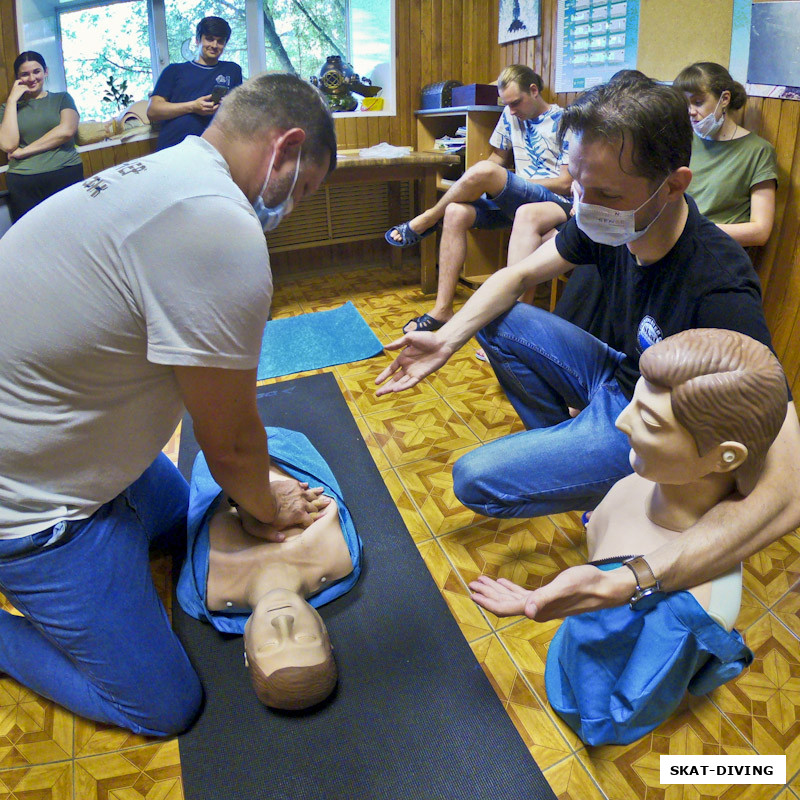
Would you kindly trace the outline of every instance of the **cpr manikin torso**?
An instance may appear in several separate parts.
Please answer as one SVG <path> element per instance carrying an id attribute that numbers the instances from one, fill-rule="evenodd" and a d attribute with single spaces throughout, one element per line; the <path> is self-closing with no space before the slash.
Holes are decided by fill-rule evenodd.
<path id="1" fill-rule="evenodd" d="M 331 692 L 336 680 L 336 670 L 326 629 L 319 613 L 305 600 L 329 584 L 349 574 L 354 567 L 341 526 L 336 502 L 332 500 L 321 516 L 308 527 L 283 530 L 287 538 L 282 542 L 269 542 L 251 535 L 244 530 L 236 510 L 225 502 L 220 503 L 209 523 L 210 552 L 205 604 L 209 610 L 227 612 L 253 610 L 244 629 L 246 659 L 256 691 L 262 701 L 273 707 L 296 709 L 318 702 Z M 273 465 L 270 470 L 270 480 L 286 480 L 287 474 Z"/>

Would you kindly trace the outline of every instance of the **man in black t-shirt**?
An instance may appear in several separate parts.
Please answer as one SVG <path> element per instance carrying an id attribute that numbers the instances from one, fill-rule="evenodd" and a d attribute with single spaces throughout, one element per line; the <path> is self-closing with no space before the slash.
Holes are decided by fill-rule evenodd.
<path id="1" fill-rule="evenodd" d="M 462 503 L 489 516 L 526 517 L 595 506 L 615 481 L 631 472 L 628 441 L 613 424 L 630 399 L 638 374 L 638 357 L 647 346 L 683 329 L 717 327 L 735 329 L 769 345 L 771 341 L 762 310 L 759 282 L 743 249 L 702 216 L 685 193 L 691 179 L 689 164 L 692 134 L 682 96 L 671 88 L 645 80 L 633 86 L 607 84 L 590 90 L 564 112 L 561 134 L 571 131 L 569 170 L 574 180 L 575 215 L 558 235 L 519 264 L 494 273 L 445 327 L 434 333 L 410 333 L 387 347 L 401 354 L 375 381 L 391 379 L 377 394 L 404 390 L 442 365 L 475 333 L 509 398 L 528 430 L 481 446 L 460 459 L 454 467 L 454 490 Z M 800 426 L 791 403 L 784 429 L 769 454 L 778 469 L 766 469 L 758 488 L 733 513 L 724 502 L 676 540 L 677 544 L 654 554 L 650 565 L 668 590 L 697 584 L 721 572 L 800 522 L 799 478 L 793 455 L 800 450 Z M 580 264 L 595 263 L 602 277 L 608 341 L 601 341 L 557 316 L 515 301 L 523 292 Z M 572 600 L 547 596 L 537 619 L 618 604 L 631 597 L 636 585 L 628 569 L 622 575 L 581 567 L 592 572 L 571 583 Z M 720 518 L 734 517 L 720 534 Z M 582 409 L 575 419 L 569 416 L 568 407 Z"/>

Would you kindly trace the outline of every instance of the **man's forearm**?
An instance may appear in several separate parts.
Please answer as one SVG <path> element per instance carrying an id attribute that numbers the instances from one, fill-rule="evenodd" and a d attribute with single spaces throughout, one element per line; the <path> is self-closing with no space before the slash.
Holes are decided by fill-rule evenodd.
<path id="1" fill-rule="evenodd" d="M 647 560 L 666 591 L 689 588 L 720 575 L 800 525 L 800 429 L 793 403 L 789 403 L 785 424 L 768 455 L 764 470 L 756 486 L 747 497 L 727 500 L 718 503 L 695 524 L 666 545 L 647 555 Z"/>
<path id="2" fill-rule="evenodd" d="M 151 122 L 164 121 L 194 112 L 194 101 L 172 103 L 160 97 L 157 101 L 154 96 L 148 105 L 147 111 L 147 115 Z"/>
<path id="3" fill-rule="evenodd" d="M 269 470 L 270 464 L 267 437 L 263 427 L 259 422 L 249 433 L 243 433 L 232 438 L 231 446 L 223 452 L 205 452 L 209 469 L 219 485 L 236 503 L 262 522 L 271 522 L 274 518 L 276 510 L 270 487 Z M 202 444 L 198 436 L 198 443 Z"/>
<path id="4" fill-rule="evenodd" d="M 561 177 L 552 178 L 530 179 L 532 183 L 535 183 L 549 190 L 566 198 L 570 196 L 571 192 L 571 180 L 565 182 L 565 180 Z"/>
<path id="5" fill-rule="evenodd" d="M 455 351 L 468 341 L 471 336 L 511 307 L 525 291 L 543 282 L 566 272 L 576 266 L 561 258 L 553 240 L 546 242 L 529 256 L 516 264 L 499 270 L 491 275 L 451 320 L 436 333 Z"/>

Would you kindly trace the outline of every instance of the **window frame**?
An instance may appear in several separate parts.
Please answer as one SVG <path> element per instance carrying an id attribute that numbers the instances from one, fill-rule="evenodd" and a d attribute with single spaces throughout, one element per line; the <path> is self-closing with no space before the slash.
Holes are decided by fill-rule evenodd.
<path id="1" fill-rule="evenodd" d="M 122 3 L 133 2 L 138 0 L 82 0 L 61 4 L 56 0 L 52 0 L 54 40 L 49 52 L 57 52 L 57 63 L 51 63 L 53 56 L 47 57 L 49 75 L 53 84 L 61 90 L 67 89 L 62 47 L 61 13 L 77 11 Z M 162 71 L 170 64 L 167 33 L 165 0 L 146 0 L 153 87 Z M 245 14 L 248 70 L 250 75 L 255 75 L 266 70 L 265 34 L 261 0 L 245 0 Z M 335 118 L 365 118 L 397 115 L 396 43 L 395 17 L 397 0 L 390 0 L 390 35 L 389 58 L 392 85 L 386 94 L 387 108 L 381 111 L 359 112 L 335 112 Z M 352 38 L 352 17 L 350 0 L 344 0 L 346 19 L 346 47 L 349 54 Z M 16 2 L 17 28 L 20 40 L 24 38 L 26 27 L 23 12 L 23 2 Z M 29 49 L 26 43 L 22 49 Z"/>

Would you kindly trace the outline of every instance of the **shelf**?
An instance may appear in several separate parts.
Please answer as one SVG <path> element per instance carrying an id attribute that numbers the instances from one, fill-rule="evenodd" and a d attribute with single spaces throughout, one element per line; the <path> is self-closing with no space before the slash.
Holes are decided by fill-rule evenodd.
<path id="1" fill-rule="evenodd" d="M 417 110 L 413 113 L 418 116 L 428 116 L 432 115 L 443 116 L 463 115 L 469 112 L 481 112 L 485 111 L 502 112 L 505 107 L 501 106 L 475 105 L 477 106 L 467 106 L 453 107 L 434 109 L 427 109 Z"/>

